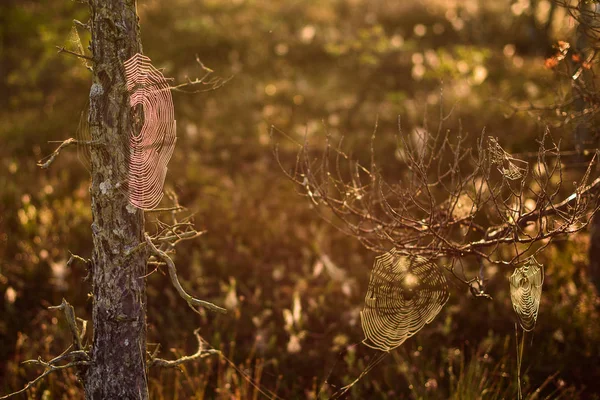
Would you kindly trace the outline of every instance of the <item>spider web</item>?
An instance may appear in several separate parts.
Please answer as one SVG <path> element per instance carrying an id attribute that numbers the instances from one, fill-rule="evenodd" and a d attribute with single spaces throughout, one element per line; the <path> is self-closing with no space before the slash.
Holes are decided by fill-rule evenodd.
<path id="1" fill-rule="evenodd" d="M 543 282 L 544 278 L 543 267 L 534 257 L 529 257 L 521 267 L 516 268 L 509 279 L 511 300 L 514 310 L 517 315 L 519 322 L 524 331 L 531 331 L 535 326 L 538 314 Z"/>
<path id="2" fill-rule="evenodd" d="M 131 204 L 141 209 L 153 209 L 160 201 L 163 194 L 163 186 L 167 171 L 167 165 L 173 153 L 176 139 L 176 122 L 174 118 L 174 108 L 169 84 L 160 71 L 153 67 L 149 58 L 138 53 L 124 63 L 127 89 L 130 97 L 130 104 L 133 109 L 141 105 L 143 112 L 143 124 L 139 132 L 132 130 L 129 136 L 129 166 L 127 179 L 129 200 Z"/>
<path id="3" fill-rule="evenodd" d="M 122 145 L 126 152 L 123 157 L 128 166 L 125 176 L 117 176 L 117 183 L 113 186 L 127 195 L 130 203 L 135 207 L 146 210 L 155 208 L 163 197 L 163 187 L 167 171 L 167 165 L 173 153 L 176 141 L 176 123 L 170 85 L 162 73 L 153 67 L 149 58 L 138 53 L 124 63 L 126 83 L 130 105 L 134 119 L 132 128 Z M 88 118 L 89 103 L 81 114 L 77 131 L 78 151 L 78 158 L 89 172 L 91 163 L 90 147 L 96 145 L 106 145 L 100 140 L 94 143 L 91 137 Z M 92 86 L 92 90 L 101 90 L 97 85 Z M 120 145 L 112 151 L 122 151 Z"/>
<path id="4" fill-rule="evenodd" d="M 77 28 L 74 23 L 70 31 L 67 41 L 65 44 L 65 48 L 69 50 L 78 55 L 85 56 L 85 51 Z M 85 58 L 79 56 L 79 62 L 88 69 L 92 67 Z"/>
<path id="5" fill-rule="evenodd" d="M 522 178 L 527 171 L 527 162 L 513 157 L 500 146 L 496 138 L 489 137 L 488 148 L 491 163 L 496 166 L 499 172 L 505 177 L 510 180 L 517 180 Z"/>
<path id="6" fill-rule="evenodd" d="M 83 110 L 80 114 L 79 122 L 78 127 L 76 132 L 77 146 L 77 155 L 79 160 L 86 170 L 91 174 L 91 156 L 90 152 L 91 134 L 89 128 L 88 116 L 89 112 L 89 101 L 85 106 Z"/>
<path id="7" fill-rule="evenodd" d="M 423 257 L 401 253 L 395 249 L 376 257 L 367 292 L 364 309 L 361 313 L 361 324 L 366 337 L 362 343 L 372 348 L 387 352 L 399 346 L 407 339 L 415 334 L 435 318 L 449 298 L 449 294 L 446 280 L 443 274 L 435 264 Z"/>

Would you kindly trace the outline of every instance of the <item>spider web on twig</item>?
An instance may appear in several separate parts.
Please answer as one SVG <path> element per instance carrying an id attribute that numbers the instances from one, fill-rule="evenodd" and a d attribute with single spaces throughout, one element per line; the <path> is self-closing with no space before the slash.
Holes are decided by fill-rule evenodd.
<path id="1" fill-rule="evenodd" d="M 365 306 L 361 314 L 361 322 L 366 337 L 363 343 L 372 348 L 387 352 L 399 346 L 407 339 L 415 334 L 435 318 L 449 298 L 449 294 L 446 279 L 436 264 L 420 256 L 404 254 L 392 248 L 392 250 L 376 258 L 365 299 Z"/>
<path id="2" fill-rule="evenodd" d="M 531 331 L 535 326 L 538 314 L 544 276 L 543 267 L 534 257 L 529 257 L 522 266 L 516 268 L 509 279 L 511 300 L 515 312 L 522 328 L 526 331 Z"/>
<path id="3" fill-rule="evenodd" d="M 525 161 L 514 158 L 500 146 L 497 139 L 490 136 L 488 143 L 488 150 L 491 163 L 496 166 L 499 172 L 505 177 L 510 180 L 517 180 L 522 178 L 526 175 L 528 163 Z"/>
<path id="4" fill-rule="evenodd" d="M 86 56 L 85 52 L 79 33 L 75 24 L 73 24 L 70 31 L 66 45 L 62 50 L 71 52 L 72 55 L 76 55 L 79 59 L 83 66 L 87 68 L 87 69 L 91 69 L 92 67 L 88 56 Z"/>

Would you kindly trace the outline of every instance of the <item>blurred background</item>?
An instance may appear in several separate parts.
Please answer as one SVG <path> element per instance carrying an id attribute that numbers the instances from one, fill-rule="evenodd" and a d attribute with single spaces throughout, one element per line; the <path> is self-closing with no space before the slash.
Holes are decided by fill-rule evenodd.
<path id="1" fill-rule="evenodd" d="M 377 154 L 392 171 L 399 115 L 404 130 L 422 129 L 428 117 L 434 126 L 441 107 L 454 110 L 445 127 L 477 136 L 484 129 L 511 152 L 536 151 L 539 136 L 547 125 L 566 150 L 575 148 L 574 125 L 560 112 L 513 112 L 512 106 L 558 104 L 562 82 L 556 61 L 557 41 L 574 41 L 577 22 L 560 6 L 545 0 L 450 1 L 318 0 L 284 1 L 252 0 L 140 0 L 138 4 L 144 53 L 176 83 L 202 76 L 195 54 L 221 78 L 233 78 L 218 90 L 194 94 L 174 93 L 178 141 L 165 184 L 194 215 L 197 228 L 208 233 L 179 247 L 175 258 L 183 285 L 189 292 L 233 310 L 226 315 L 195 315 L 176 294 L 164 273 L 156 272 L 148 277 L 149 343 L 161 343 L 161 357 L 172 358 L 195 351 L 195 327 L 209 345 L 222 350 L 235 366 L 215 356 L 177 370 L 150 372 L 151 399 L 263 399 L 267 390 L 285 399 L 325 398 L 360 375 L 374 357 L 359 344 L 363 338 L 359 315 L 375 255 L 322 221 L 281 170 L 273 155 L 272 124 L 297 141 L 305 137 L 344 136 L 345 146 L 358 157 L 367 156 L 371 134 L 378 120 Z M 85 5 L 69 0 L 2 0 L 0 10 L 0 395 L 20 388 L 41 371 L 21 365 L 22 360 L 59 355 L 71 340 L 61 315 L 46 308 L 67 298 L 80 318 L 91 319 L 90 286 L 84 264 L 67 264 L 70 252 L 89 258 L 91 254 L 89 175 L 73 148 L 64 150 L 47 171 L 36 167 L 36 161 L 54 151 L 57 142 L 76 135 L 81 113 L 85 111 L 92 76 L 80 60 L 57 52 L 56 45 L 76 49 L 75 31 L 86 49 L 90 34 L 73 26 L 73 18 L 85 22 L 90 17 Z M 516 398 L 515 320 L 508 291 L 508 270 L 490 270 L 487 276 L 492 301 L 472 297 L 465 288 L 451 281 L 451 299 L 437 318 L 386 358 L 350 390 L 350 398 L 429 399 Z M 522 372 L 523 392 L 532 398 L 600 398 L 600 301 L 587 271 L 587 232 L 550 246 L 541 259 L 547 271 L 536 329 L 526 342 Z M 23 398 L 74 399 L 83 397 L 73 374 L 65 371 L 45 379 Z M 296 147 L 280 137 L 280 155 L 285 169 L 294 167 Z M 149 217 L 147 230 L 155 229 Z"/>

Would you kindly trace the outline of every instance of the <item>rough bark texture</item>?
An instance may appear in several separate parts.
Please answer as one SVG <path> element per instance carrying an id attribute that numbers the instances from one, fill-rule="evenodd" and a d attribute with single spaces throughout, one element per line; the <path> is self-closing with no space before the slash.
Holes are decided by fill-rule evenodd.
<path id="1" fill-rule="evenodd" d="M 89 0 L 91 11 L 92 50 L 94 61 L 94 75 L 90 95 L 89 123 L 92 142 L 91 151 L 91 169 L 92 173 L 91 196 L 93 219 L 93 333 L 92 362 L 85 376 L 85 393 L 87 399 L 147 399 L 146 364 L 146 303 L 145 280 L 146 250 L 141 250 L 138 246 L 143 240 L 144 217 L 142 212 L 129 205 L 127 195 L 119 188 L 123 185 L 122 178 L 126 176 L 128 135 L 136 119 L 129 105 L 129 97 L 126 90 L 123 63 L 137 52 L 142 52 L 135 0 Z"/>
<path id="2" fill-rule="evenodd" d="M 588 252 L 589 260 L 589 275 L 599 294 L 600 292 L 600 214 L 595 214 L 590 225 L 590 243 Z M 589 126 L 589 122 L 585 120 L 579 123 L 575 128 L 574 134 L 575 144 L 578 150 L 600 144 L 594 139 L 594 135 Z M 581 50 L 590 48 L 589 39 L 585 31 L 594 25 L 594 21 L 590 18 L 591 14 L 583 12 L 576 31 L 576 49 Z M 573 88 L 573 95 L 575 99 L 574 105 L 576 112 L 583 113 L 585 108 L 590 106 L 582 96 Z M 589 83 L 595 81 L 591 71 L 584 70 L 579 78 Z M 598 12 L 598 6 L 581 1 L 578 6 L 584 8 Z"/>

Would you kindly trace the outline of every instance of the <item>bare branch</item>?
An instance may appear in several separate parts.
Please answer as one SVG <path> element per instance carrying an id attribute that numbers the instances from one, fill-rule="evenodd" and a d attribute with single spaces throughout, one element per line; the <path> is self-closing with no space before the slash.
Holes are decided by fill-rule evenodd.
<path id="1" fill-rule="evenodd" d="M 167 360 L 159 358 L 155 358 L 154 355 L 152 357 L 148 367 L 174 368 L 186 363 L 192 362 L 201 359 L 205 358 L 212 355 L 221 355 L 221 351 L 214 349 L 204 349 L 204 344 L 205 342 L 199 334 L 199 329 L 195 329 L 194 334 L 198 343 L 198 347 L 197 352 L 193 354 L 188 356 L 184 356 L 179 358 L 175 360 Z"/>
<path id="2" fill-rule="evenodd" d="M 166 236 L 160 236 L 155 239 L 156 241 L 164 243 L 169 242 L 173 246 L 179 242 L 185 240 L 191 240 L 196 238 L 206 233 L 206 231 L 187 231 L 189 232 L 180 233 L 172 235 Z"/>
<path id="3" fill-rule="evenodd" d="M 71 145 L 76 144 L 79 142 L 77 140 L 73 138 L 69 138 L 61 143 L 57 149 L 52 153 L 50 155 L 39 161 L 35 164 L 43 169 L 47 169 L 58 155 L 59 155 L 62 149 Z"/>
<path id="4" fill-rule="evenodd" d="M 73 21 L 74 25 L 83 29 L 90 30 L 90 27 L 88 23 L 84 23 L 76 19 L 73 19 Z"/>
<path id="5" fill-rule="evenodd" d="M 50 374 L 61 370 L 76 367 L 86 366 L 90 364 L 89 361 L 74 361 L 64 365 L 58 365 L 58 366 L 47 363 L 41 360 L 29 360 L 25 363 L 32 363 L 45 366 L 45 371 L 33 380 L 29 382 L 21 389 L 17 391 L 4 396 L 0 397 L 0 400 L 7 399 L 14 396 L 25 392 L 35 385 L 38 382 Z"/>
<path id="6" fill-rule="evenodd" d="M 173 206 L 175 207 L 156 208 L 148 210 L 144 210 L 146 214 L 147 213 L 159 213 L 163 212 L 180 211 L 184 209 L 184 207 L 180 206 Z"/>
<path id="7" fill-rule="evenodd" d="M 78 255 L 69 252 L 70 255 L 68 260 L 66 264 L 67 266 L 71 266 L 74 261 L 78 261 L 84 264 L 89 267 L 91 263 L 91 261 L 90 259 L 86 259 Z"/>
<path id="8" fill-rule="evenodd" d="M 349 157 L 340 146 L 333 146 L 327 135 L 325 150 L 313 156 L 306 140 L 302 144 L 290 139 L 298 149 L 295 169 L 285 174 L 296 184 L 299 192 L 310 200 L 321 217 L 343 232 L 358 239 L 365 247 L 379 253 L 386 252 L 392 248 L 428 258 L 450 257 L 450 264 L 469 256 L 490 263 L 508 266 L 521 263 L 528 257 L 542 251 L 552 240 L 583 230 L 599 206 L 593 195 L 600 189 L 600 178 L 593 180 L 590 176 L 597 157 L 593 157 L 582 180 L 575 184 L 575 190 L 565 196 L 564 176 L 559 145 L 553 141 L 547 130 L 540 139 L 536 162 L 522 160 L 503 149 L 497 139 L 482 134 L 475 141 L 460 132 L 451 135 L 441 127 L 446 118 L 441 117 L 437 132 L 420 131 L 404 132 L 400 126 L 397 154 L 401 167 L 394 170 L 394 183 L 386 181 L 374 155 L 372 143 L 367 166 Z M 463 280 L 478 297 L 485 297 L 482 277 Z M 279 165 L 283 166 L 278 145 L 274 145 L 274 153 Z M 278 131 L 272 128 L 272 137 Z"/>
<path id="9" fill-rule="evenodd" d="M 152 242 L 150 237 L 148 234 L 145 235 L 146 243 L 154 254 L 155 255 L 166 263 L 168 267 L 170 277 L 173 285 L 179 294 L 195 312 L 199 311 L 194 307 L 198 306 L 203 307 L 215 312 L 226 313 L 227 310 L 206 301 L 197 299 L 187 293 L 182 287 L 179 281 L 175 264 L 169 256 L 163 251 L 158 249 Z"/>
<path id="10" fill-rule="evenodd" d="M 66 349 L 63 353 L 49 361 L 43 361 L 40 357 L 36 360 L 26 360 L 22 364 L 32 364 L 44 367 L 44 372 L 28 383 L 21 389 L 17 391 L 1 397 L 0 400 L 9 398 L 16 395 L 26 392 L 38 382 L 50 374 L 64 369 L 73 368 L 79 368 L 90 365 L 90 361 L 89 354 L 84 350 L 81 342 L 85 334 L 87 321 L 76 318 L 73 307 L 64 299 L 59 306 L 47 307 L 52 310 L 59 310 L 63 311 L 72 335 L 73 344 Z M 78 320 L 82 321 L 83 327 L 81 335 L 76 323 L 77 319 Z M 72 361 L 63 365 L 56 364 L 67 359 L 71 359 Z M 74 346 L 76 350 L 71 350 Z"/>
<path id="11" fill-rule="evenodd" d="M 173 91 L 188 93 L 201 93 L 216 90 L 220 88 L 233 79 L 233 75 L 227 78 L 217 77 L 211 77 L 214 71 L 203 64 L 198 55 L 196 55 L 196 61 L 200 67 L 205 73 L 201 78 L 197 78 L 194 80 L 187 79 L 188 82 L 169 87 Z M 207 87 L 206 89 L 185 90 L 187 89 L 195 87 L 200 85 Z"/>
<path id="12" fill-rule="evenodd" d="M 88 56 L 71 51 L 62 46 L 57 46 L 55 47 L 59 50 L 58 53 L 64 53 L 75 56 L 76 57 L 87 60 L 94 61 L 93 58 Z"/>
<path id="13" fill-rule="evenodd" d="M 73 343 L 77 351 L 84 349 L 81 342 L 81 336 L 79 330 L 77 326 L 77 319 L 74 312 L 74 308 L 63 298 L 61 305 L 48 307 L 49 309 L 54 310 L 59 310 L 63 311 L 66 320 L 72 335 Z"/>

